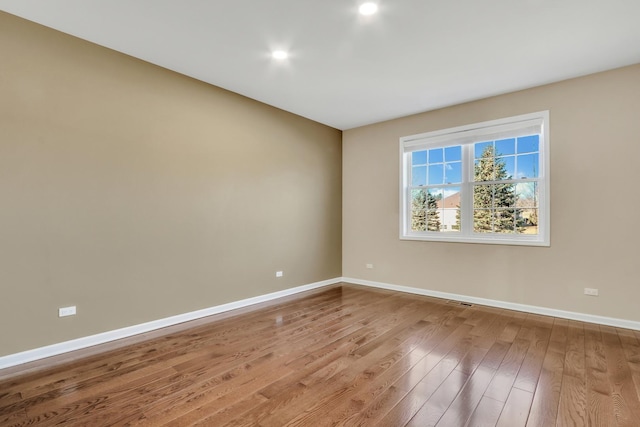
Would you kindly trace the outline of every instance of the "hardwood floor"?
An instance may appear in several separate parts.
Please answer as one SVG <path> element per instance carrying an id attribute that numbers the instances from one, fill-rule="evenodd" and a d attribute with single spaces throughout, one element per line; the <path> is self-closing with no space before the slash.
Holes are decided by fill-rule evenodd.
<path id="1" fill-rule="evenodd" d="M 170 328 L 155 333 L 0 372 L 0 426 L 105 426 L 109 425 L 174 426 L 433 426 L 640 426 L 640 336 L 639 332 L 481 306 L 470 307 L 437 299 L 344 284 Z"/>

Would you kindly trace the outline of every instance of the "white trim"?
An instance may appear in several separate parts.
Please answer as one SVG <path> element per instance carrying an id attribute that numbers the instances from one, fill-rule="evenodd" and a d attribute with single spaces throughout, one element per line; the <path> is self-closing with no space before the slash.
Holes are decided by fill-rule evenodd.
<path id="1" fill-rule="evenodd" d="M 0 357 L 0 369 L 7 368 L 81 349 L 144 333 L 185 322 L 260 303 L 331 285 L 342 282 L 401 292 L 454 300 L 495 307 L 574 320 L 636 330 L 640 330 L 640 322 L 561 310 L 463 295 L 404 286 L 346 277 L 340 277 L 246 299 L 132 326 L 72 340 L 5 356 Z"/>
<path id="2" fill-rule="evenodd" d="M 359 279 L 343 277 L 342 282 L 350 283 L 383 289 L 427 296 L 450 300 L 454 300 L 500 308 L 549 316 L 617 327 L 636 330 L 640 330 L 640 322 L 622 319 L 574 312 L 529 305 L 482 298 L 450 293 L 396 285 L 385 283 Z"/>
<path id="3" fill-rule="evenodd" d="M 264 302 L 331 285 L 340 282 L 342 278 L 334 278 L 267 294 L 178 315 L 93 335 L 0 357 L 0 369 L 6 368 L 81 349 L 148 332 L 189 321 Z"/>

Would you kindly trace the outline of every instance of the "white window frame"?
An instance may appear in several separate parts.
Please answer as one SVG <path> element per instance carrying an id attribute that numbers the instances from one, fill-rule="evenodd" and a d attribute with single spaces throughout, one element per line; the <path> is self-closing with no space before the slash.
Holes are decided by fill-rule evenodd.
<path id="1" fill-rule="evenodd" d="M 498 244 L 540 246 L 550 246 L 550 166 L 549 143 L 549 110 L 511 117 L 409 136 L 400 138 L 400 239 L 407 240 Z M 526 135 L 539 133 L 539 172 L 536 180 L 538 184 L 538 235 L 497 233 L 477 233 L 473 231 L 473 186 L 474 166 L 473 143 Z M 459 232 L 411 231 L 411 198 L 410 194 L 411 164 L 411 152 L 427 149 L 444 147 L 462 144 L 462 183 L 456 186 L 461 187 L 461 228 Z M 508 182 L 518 182 L 517 178 Z"/>

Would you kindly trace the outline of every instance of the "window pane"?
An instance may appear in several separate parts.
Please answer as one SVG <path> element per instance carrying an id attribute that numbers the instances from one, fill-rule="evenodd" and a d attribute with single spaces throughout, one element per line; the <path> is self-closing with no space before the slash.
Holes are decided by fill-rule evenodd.
<path id="1" fill-rule="evenodd" d="M 474 172 L 474 181 L 478 182 L 483 181 L 493 181 L 495 178 L 495 166 L 493 157 L 487 157 L 475 161 Z"/>
<path id="2" fill-rule="evenodd" d="M 517 199 L 516 206 L 520 208 L 537 208 L 538 206 L 539 195 L 538 194 L 538 184 L 535 182 L 527 182 L 525 183 L 520 183 L 516 184 L 516 189 Z"/>
<path id="3" fill-rule="evenodd" d="M 494 213 L 494 222 L 493 226 L 496 233 L 515 233 L 516 215 L 516 209 L 497 209 Z"/>
<path id="4" fill-rule="evenodd" d="M 474 209 L 474 232 L 479 233 L 489 233 L 493 232 L 493 220 L 492 211 L 487 209 Z"/>
<path id="5" fill-rule="evenodd" d="M 427 151 L 425 150 L 423 151 L 417 151 L 412 153 L 412 165 L 423 165 L 427 163 Z"/>
<path id="6" fill-rule="evenodd" d="M 456 162 L 452 163 L 445 163 L 445 182 L 450 184 L 453 183 L 458 183 L 462 182 L 462 162 Z"/>
<path id="7" fill-rule="evenodd" d="M 436 164 L 434 165 L 429 165 L 429 171 L 428 175 L 429 179 L 428 178 L 429 185 L 439 185 L 444 183 L 444 164 Z"/>
<path id="8" fill-rule="evenodd" d="M 426 231 L 426 191 L 421 189 L 417 190 L 411 190 L 411 231 Z"/>
<path id="9" fill-rule="evenodd" d="M 528 182 L 526 183 L 520 183 L 516 185 L 516 193 L 517 197 L 516 206 L 516 232 L 520 234 L 538 234 L 538 202 L 539 198 L 538 191 L 538 182 Z"/>
<path id="10" fill-rule="evenodd" d="M 413 167 L 412 170 L 412 186 L 422 186 L 426 185 L 426 181 L 427 167 L 425 166 L 419 166 L 417 167 Z"/>
<path id="11" fill-rule="evenodd" d="M 491 150 L 491 156 L 493 152 L 492 147 L 493 149 L 493 144 L 492 140 L 487 142 L 482 142 L 474 144 L 474 157 L 477 159 L 483 157 L 483 155 L 487 150 Z"/>
<path id="12" fill-rule="evenodd" d="M 539 152 L 539 135 L 532 135 L 518 138 L 517 145 L 517 152 L 522 153 Z"/>
<path id="13" fill-rule="evenodd" d="M 443 190 L 440 188 L 430 188 L 427 194 L 426 207 L 426 211 L 427 231 L 438 232 L 441 230 L 441 211 L 440 207 L 443 199 Z"/>
<path id="14" fill-rule="evenodd" d="M 443 193 L 444 193 L 442 188 L 429 188 L 428 191 L 428 195 L 433 199 L 434 203 L 436 203 L 444 198 Z"/>
<path id="15" fill-rule="evenodd" d="M 538 174 L 539 168 L 538 164 L 539 160 L 539 154 L 531 154 L 521 155 L 517 156 L 517 178 L 536 178 L 540 175 Z"/>
<path id="16" fill-rule="evenodd" d="M 415 201 L 417 199 L 424 198 L 425 196 L 425 190 L 423 189 L 415 189 L 411 190 L 411 197 L 412 201 Z"/>
<path id="17" fill-rule="evenodd" d="M 524 234 L 536 235 L 539 233 L 538 226 L 538 209 L 522 209 L 521 212 L 522 222 L 521 233 Z"/>
<path id="18" fill-rule="evenodd" d="M 475 185 L 474 188 L 474 193 L 473 197 L 474 201 L 474 208 L 482 208 L 489 209 L 493 208 L 493 193 L 494 185 Z"/>
<path id="19" fill-rule="evenodd" d="M 460 146 L 452 146 L 454 147 L 449 147 L 445 148 L 445 161 L 449 162 L 454 161 L 460 161 L 462 158 L 462 147 Z"/>
<path id="20" fill-rule="evenodd" d="M 496 179 L 513 179 L 516 175 L 515 168 L 516 170 L 515 160 L 515 156 L 509 156 L 503 157 L 496 158 Z"/>
<path id="21" fill-rule="evenodd" d="M 515 154 L 515 138 L 501 140 L 495 141 L 495 150 L 496 156 L 505 155 Z"/>
<path id="22" fill-rule="evenodd" d="M 443 156 L 443 149 L 441 148 L 436 148 L 438 149 L 433 149 L 429 150 L 429 164 L 438 163 L 442 163 L 444 159 Z"/>
<path id="23" fill-rule="evenodd" d="M 498 208 L 511 207 L 515 207 L 517 202 L 516 185 L 514 184 L 495 184 L 493 187 L 493 199 L 494 207 Z"/>
<path id="24" fill-rule="evenodd" d="M 448 187 L 443 191 L 444 199 L 438 202 L 438 206 L 440 209 L 441 230 L 448 232 L 460 232 L 460 207 L 461 199 L 460 195 L 461 187 Z"/>

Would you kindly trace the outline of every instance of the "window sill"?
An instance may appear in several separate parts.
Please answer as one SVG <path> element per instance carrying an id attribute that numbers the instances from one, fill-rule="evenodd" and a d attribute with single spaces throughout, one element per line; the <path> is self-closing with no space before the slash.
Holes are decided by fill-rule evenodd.
<path id="1" fill-rule="evenodd" d="M 511 238 L 490 237 L 451 236 L 448 232 L 446 237 L 428 235 L 401 235 L 400 240 L 432 242 L 466 243 L 483 244 L 511 245 L 516 246 L 527 246 L 550 247 L 550 242 L 538 238 L 519 238 L 515 239 Z"/>

